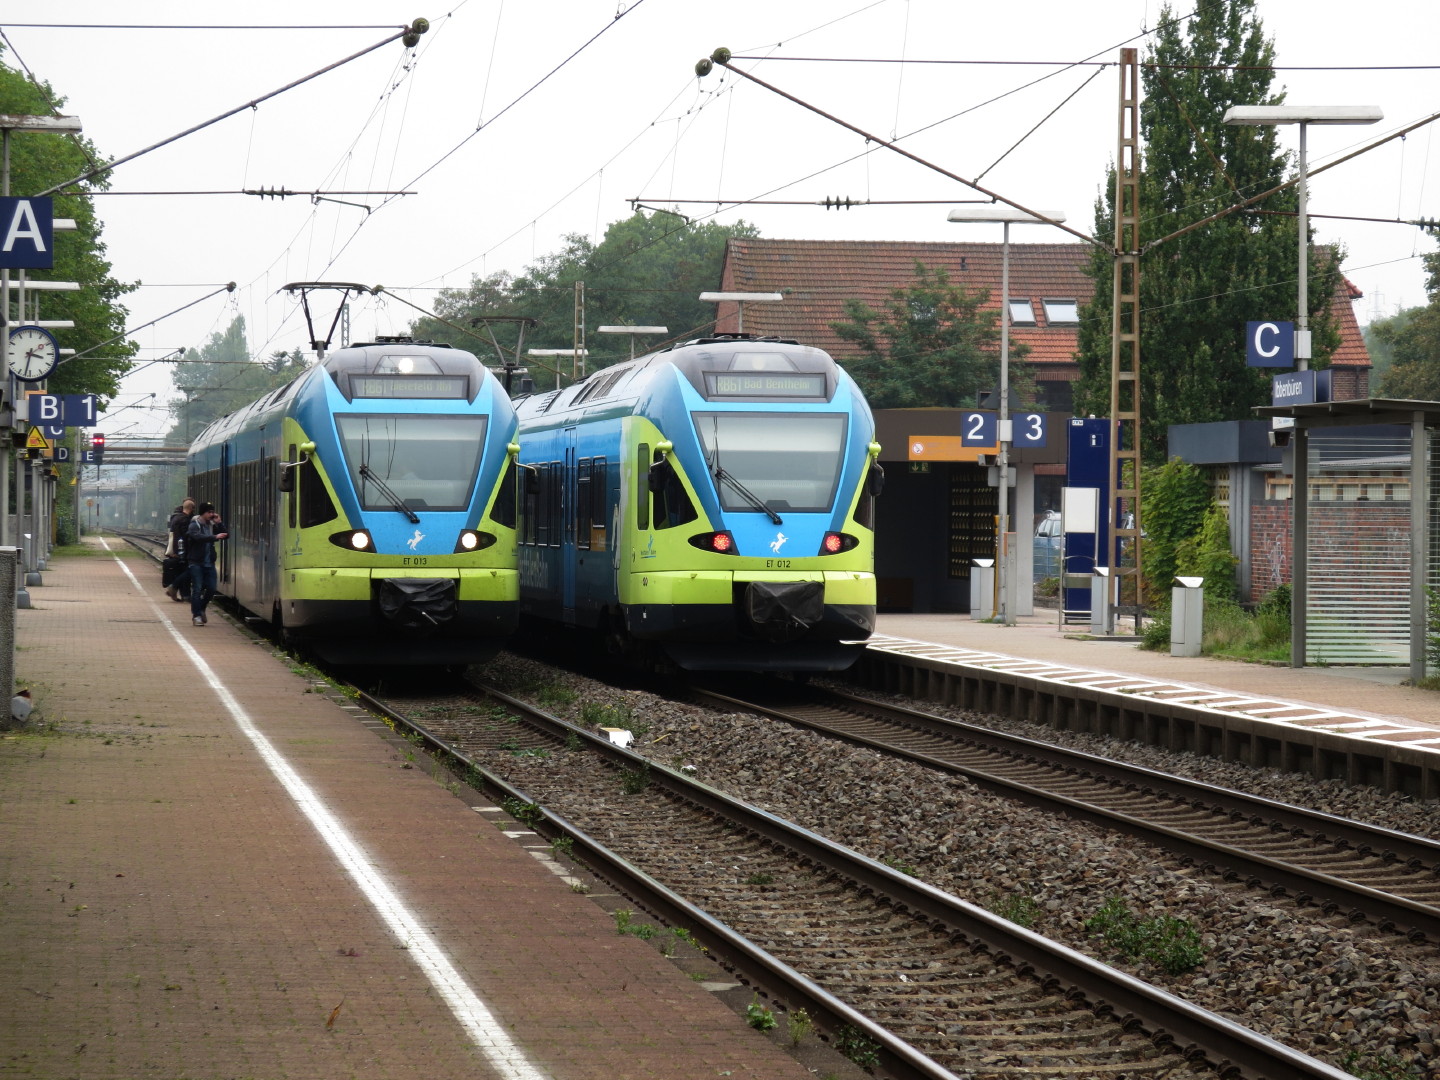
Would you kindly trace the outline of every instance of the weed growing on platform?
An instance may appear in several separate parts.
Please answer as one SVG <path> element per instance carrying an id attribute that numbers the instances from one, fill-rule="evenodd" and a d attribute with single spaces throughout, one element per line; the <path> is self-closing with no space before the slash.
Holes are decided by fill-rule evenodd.
<path id="1" fill-rule="evenodd" d="M 543 809 L 537 804 L 529 803 L 512 796 L 502 800 L 501 808 L 515 820 L 527 826 L 532 828 L 543 819 Z"/>
<path id="2" fill-rule="evenodd" d="M 1205 955 L 1198 932 L 1188 920 L 1170 916 L 1142 919 L 1131 912 L 1122 897 L 1111 897 L 1085 924 L 1086 929 L 1101 936 L 1106 944 L 1127 958 L 1144 960 L 1158 966 L 1167 974 L 1176 975 L 1188 972 L 1203 963 Z"/>
<path id="3" fill-rule="evenodd" d="M 749 1026 L 763 1032 L 774 1029 L 778 1023 L 771 1008 L 761 1004 L 757 996 L 746 1006 L 746 1018 Z"/>
<path id="4" fill-rule="evenodd" d="M 654 925 L 643 923 L 634 923 L 633 918 L 634 912 L 629 909 L 618 909 L 611 913 L 616 925 L 617 934 L 624 936 L 634 936 L 642 940 L 651 940 L 658 932 Z"/>
<path id="5" fill-rule="evenodd" d="M 787 1030 L 792 1046 L 798 1046 L 803 1039 L 809 1035 L 813 1027 L 813 1020 L 805 1009 L 801 1008 L 789 1013 L 787 1017 Z"/>
<path id="6" fill-rule="evenodd" d="M 550 842 L 550 851 L 553 856 L 573 859 L 573 851 L 574 841 L 572 837 L 566 836 L 553 838 Z"/>

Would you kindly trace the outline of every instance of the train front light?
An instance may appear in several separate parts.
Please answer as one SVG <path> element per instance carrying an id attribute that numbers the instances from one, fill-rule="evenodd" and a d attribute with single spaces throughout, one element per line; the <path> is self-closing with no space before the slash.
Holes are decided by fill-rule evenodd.
<path id="1" fill-rule="evenodd" d="M 374 552 L 375 548 L 373 540 L 368 530 L 350 530 L 334 534 L 329 537 L 329 541 L 333 544 L 344 549 L 357 552 Z"/>
<path id="2" fill-rule="evenodd" d="M 496 541 L 496 537 L 488 533 L 472 530 L 465 530 L 460 533 L 454 550 L 456 554 L 478 551 L 493 545 Z"/>

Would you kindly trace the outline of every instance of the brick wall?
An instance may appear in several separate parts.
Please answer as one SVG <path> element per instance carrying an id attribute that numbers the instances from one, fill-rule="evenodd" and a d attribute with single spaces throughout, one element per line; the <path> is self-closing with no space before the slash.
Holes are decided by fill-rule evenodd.
<path id="1" fill-rule="evenodd" d="M 1410 529 L 1410 505 L 1408 500 L 1382 503 L 1368 502 L 1325 504 L 1319 516 L 1312 505 L 1309 526 L 1311 550 L 1318 550 L 1320 546 L 1351 547 L 1368 537 L 1388 546 L 1408 536 Z M 1259 501 L 1251 506 L 1251 598 L 1258 602 L 1279 584 L 1289 583 L 1292 579 L 1291 504 L 1287 501 Z M 1407 559 L 1401 575 L 1408 581 L 1409 569 Z"/>

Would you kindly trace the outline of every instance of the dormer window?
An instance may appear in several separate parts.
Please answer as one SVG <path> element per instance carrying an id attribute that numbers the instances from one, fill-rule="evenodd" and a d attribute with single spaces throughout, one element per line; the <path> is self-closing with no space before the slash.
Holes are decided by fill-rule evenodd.
<path id="1" fill-rule="evenodd" d="M 1044 308 L 1047 325 L 1078 325 L 1078 301 L 1074 299 L 1065 299 L 1045 298 L 1042 302 Z"/>
<path id="2" fill-rule="evenodd" d="M 1036 318 L 1030 300 L 1026 298 L 1019 298 L 1011 297 L 1009 301 L 1010 321 L 1012 325 L 1025 325 L 1032 326 L 1036 325 Z"/>

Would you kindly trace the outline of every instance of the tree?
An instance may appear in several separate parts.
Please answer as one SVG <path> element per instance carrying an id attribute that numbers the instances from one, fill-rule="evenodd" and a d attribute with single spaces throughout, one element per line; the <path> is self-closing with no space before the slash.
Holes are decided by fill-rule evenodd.
<path id="1" fill-rule="evenodd" d="M 1252 407 L 1269 403 L 1269 373 L 1245 365 L 1245 322 L 1272 319 L 1295 310 L 1296 242 L 1296 193 L 1292 187 L 1260 204 L 1261 213 L 1239 211 L 1155 247 L 1143 256 L 1140 269 L 1142 455 L 1150 463 L 1164 460 L 1168 425 L 1253 418 Z M 1221 119 L 1231 104 L 1265 105 L 1282 103 L 1283 93 L 1272 93 L 1274 44 L 1264 37 L 1252 0 L 1201 0 L 1193 17 L 1178 19 L 1165 7 L 1153 52 L 1141 69 L 1145 93 L 1139 128 L 1144 143 L 1139 190 L 1143 246 L 1283 182 L 1287 165 L 1272 127 L 1226 127 Z M 1096 250 L 1089 271 L 1097 282 L 1093 301 L 1082 311 L 1076 412 L 1108 415 L 1110 406 L 1111 328 L 1113 253 Z M 1340 338 L 1329 312 L 1338 277 L 1341 252 L 1323 249 L 1311 253 L 1309 303 L 1314 343 L 1313 367 L 1325 367 Z M 1108 241 L 1114 236 L 1114 169 L 1096 208 L 1096 236 Z"/>
<path id="2" fill-rule="evenodd" d="M 950 282 L 947 271 L 916 262 L 914 284 L 894 289 L 881 312 L 860 301 L 847 300 L 844 307 L 850 321 L 831 324 L 831 328 L 843 339 L 856 345 L 860 353 L 844 365 L 859 385 L 873 408 L 974 405 L 977 393 L 998 386 L 999 350 L 998 312 L 982 310 L 989 296 L 988 290 L 969 291 Z M 1024 371 L 1010 367 L 1014 396 L 1025 396 Z M 1028 347 L 1010 341 L 1011 362 L 1028 354 Z"/>
<path id="3" fill-rule="evenodd" d="M 1372 324 L 1371 333 L 1389 352 L 1393 362 L 1379 384 L 1380 396 L 1418 400 L 1440 401 L 1440 253 L 1431 253 L 1425 257 L 1429 303 L 1424 307 L 1412 309 L 1392 319 Z"/>
<path id="4" fill-rule="evenodd" d="M 127 310 L 118 301 L 135 287 L 112 278 L 90 192 L 108 188 L 107 173 L 54 196 L 54 217 L 75 219 L 76 231 L 56 233 L 53 270 L 30 272 L 30 278 L 77 282 L 79 291 L 41 294 L 41 317 L 47 320 L 72 320 L 76 326 L 57 333 L 63 346 L 76 349 L 77 358 L 63 359 L 46 385 L 54 393 L 93 393 L 106 400 L 115 397 L 121 376 L 128 371 L 135 346 L 123 338 Z M 78 136 L 40 133 L 16 133 L 11 139 L 11 191 L 18 195 L 37 193 L 80 174 L 103 158 L 89 141 Z M 11 115 L 50 115 L 60 113 L 64 102 L 47 83 L 33 83 L 21 73 L 0 64 L 0 113 Z"/>
<path id="5" fill-rule="evenodd" d="M 710 223 L 689 223 L 674 214 L 637 212 L 609 226 L 599 246 L 578 234 L 567 235 L 563 249 L 543 257 L 516 278 L 505 272 L 473 280 L 469 289 L 441 291 L 434 311 L 452 325 L 421 317 L 411 327 L 416 337 L 447 342 L 476 352 L 488 363 L 488 339 L 480 329 L 473 338 L 454 328 L 469 328 L 471 319 L 486 314 L 535 318 L 538 324 L 526 333 L 527 348 L 571 348 L 574 342 L 576 283 L 582 283 L 589 369 L 606 366 L 629 357 L 629 343 L 596 335 L 593 330 L 600 325 L 665 325 L 674 338 L 708 331 L 714 320 L 714 307 L 697 299 L 700 292 L 718 286 L 726 239 L 758 235 L 755 229 L 742 221 L 731 227 Z M 496 337 L 502 347 L 513 348 L 516 339 L 497 326 Z"/>
<path id="6" fill-rule="evenodd" d="M 252 359 L 246 341 L 244 316 L 236 316 L 224 332 L 215 332 L 199 350 L 189 349 L 172 374 L 174 385 L 185 399 L 170 406 L 176 421 L 171 433 L 179 443 L 188 444 L 207 424 L 248 404 L 268 391 L 283 385 L 305 370 L 307 363 L 298 349 L 288 354 L 279 349 L 266 360 Z"/>

